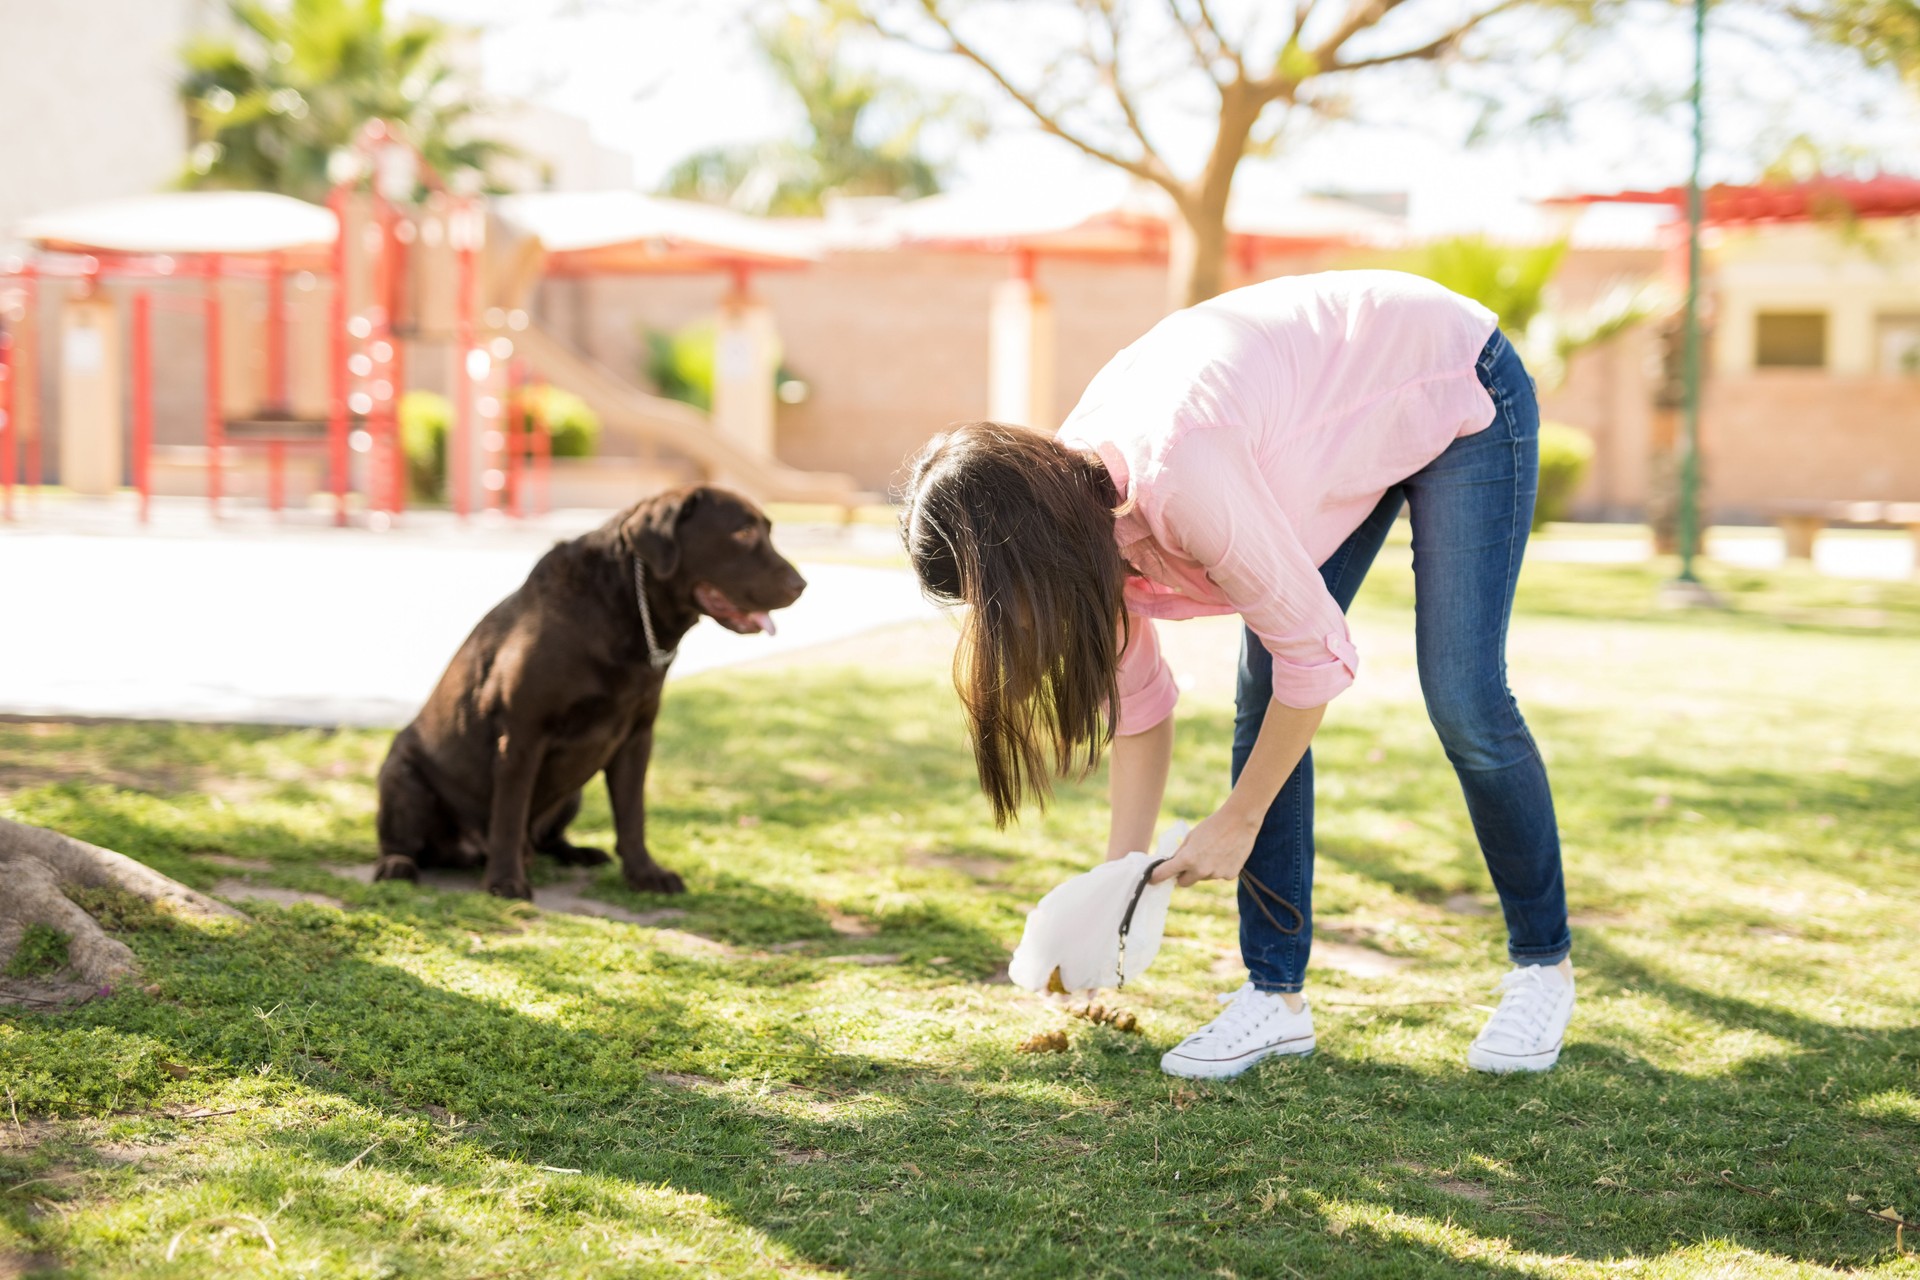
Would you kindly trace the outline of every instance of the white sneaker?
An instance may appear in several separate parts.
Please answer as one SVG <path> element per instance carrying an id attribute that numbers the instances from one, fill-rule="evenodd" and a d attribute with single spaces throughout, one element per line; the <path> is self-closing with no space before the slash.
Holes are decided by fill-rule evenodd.
<path id="1" fill-rule="evenodd" d="M 1267 1057 L 1279 1055 L 1305 1055 L 1315 1050 L 1315 1039 L 1310 1009 L 1303 1003 L 1299 1013 L 1292 1012 L 1282 994 L 1258 991 L 1250 981 L 1234 993 L 1218 997 L 1227 1007 L 1223 1013 L 1164 1054 L 1161 1061 L 1162 1071 L 1173 1076 L 1200 1079 L 1222 1079 L 1239 1075 Z"/>
<path id="2" fill-rule="evenodd" d="M 1571 972 L 1564 972 L 1556 965 L 1517 966 L 1500 980 L 1501 1002 L 1478 1037 L 1470 1044 L 1467 1063 L 1474 1070 L 1495 1073 L 1548 1070 L 1556 1064 L 1575 1003 L 1575 986 Z"/>

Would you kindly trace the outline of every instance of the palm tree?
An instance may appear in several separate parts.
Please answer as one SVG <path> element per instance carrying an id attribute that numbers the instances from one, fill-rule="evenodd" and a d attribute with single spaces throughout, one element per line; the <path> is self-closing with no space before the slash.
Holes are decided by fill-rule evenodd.
<path id="1" fill-rule="evenodd" d="M 1409 269 L 1480 303 L 1495 313 L 1500 327 L 1521 354 L 1530 373 L 1546 389 L 1556 388 L 1566 379 L 1570 357 L 1582 349 L 1604 343 L 1637 324 L 1674 310 L 1669 291 L 1657 282 L 1619 281 L 1580 311 L 1556 308 L 1550 284 L 1568 248 L 1566 240 L 1538 246 L 1503 245 L 1480 237 L 1458 237 L 1432 243 L 1405 265 Z M 1539 426 L 1539 474 L 1533 528 L 1563 517 L 1596 453 L 1592 436 L 1578 428 L 1548 420 Z M 1649 518 L 1658 531 L 1662 518 L 1664 473 L 1656 463 L 1655 494 L 1649 498 Z"/>
<path id="2" fill-rule="evenodd" d="M 782 84 L 797 98 L 805 114 L 805 138 L 711 149 L 684 158 L 667 173 L 661 187 L 663 194 L 728 205 L 744 212 L 783 215 L 818 214 L 828 195 L 919 197 L 940 191 L 939 168 L 920 152 L 923 126 L 937 111 L 952 123 L 956 104 L 928 102 L 911 86 L 848 67 L 842 52 L 839 23 L 795 17 L 760 34 L 760 48 Z"/>
<path id="3" fill-rule="evenodd" d="M 256 0 L 228 0 L 235 33 L 202 35 L 182 50 L 187 72 L 179 87 L 196 136 L 182 185 L 197 187 L 264 189 L 318 201 L 330 190 L 329 158 L 352 143 L 369 120 L 384 120 L 410 141 L 443 176 L 472 173 L 485 185 L 488 165 L 511 149 L 477 134 L 472 126 L 484 106 L 470 82 L 449 64 L 446 52 L 452 29 L 423 16 L 389 24 L 382 0 L 292 0 L 283 8 Z"/>
<path id="4" fill-rule="evenodd" d="M 1671 309 L 1672 301 L 1663 285 L 1644 282 L 1619 282 L 1579 312 L 1552 307 L 1551 282 L 1569 246 L 1564 240 L 1537 246 L 1503 245 L 1474 235 L 1438 241 L 1428 246 L 1405 268 L 1477 301 L 1496 314 L 1500 327 L 1518 348 L 1535 378 L 1550 389 L 1565 379 L 1568 360 L 1578 351 L 1607 341 L 1644 320 Z"/>

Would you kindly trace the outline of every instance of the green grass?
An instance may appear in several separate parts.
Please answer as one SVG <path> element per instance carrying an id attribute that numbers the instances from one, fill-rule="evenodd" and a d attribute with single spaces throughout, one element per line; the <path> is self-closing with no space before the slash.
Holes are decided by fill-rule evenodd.
<path id="1" fill-rule="evenodd" d="M 67 965 L 70 939 L 67 935 L 44 924 L 36 923 L 27 927 L 3 972 L 6 977 L 33 977 L 55 972 Z"/>
<path id="2" fill-rule="evenodd" d="M 324 864 L 371 859 L 372 778 L 385 735 L 158 725 L 0 725 L 0 809 L 131 853 L 201 888 L 258 859 L 257 881 L 334 896 L 347 906 L 250 906 L 252 924 L 204 926 L 105 902 L 152 983 L 56 1013 L 0 1012 L 0 1265 L 93 1275 L 546 1276 L 1920 1276 L 1873 1210 L 1920 1211 L 1920 590 L 1787 575 L 1719 575 L 1726 615 L 1661 614 L 1650 570 L 1538 564 L 1528 571 L 1513 640 L 1513 676 L 1553 771 L 1567 851 L 1582 1005 L 1560 1069 L 1542 1078 L 1485 1079 L 1462 1067 L 1504 952 L 1485 872 L 1411 680 L 1406 557 L 1391 550 L 1355 610 L 1367 670 L 1321 733 L 1320 936 L 1409 960 L 1392 980 L 1313 971 L 1321 1051 L 1224 1085 L 1187 1089 L 1159 1075 L 1155 1060 L 1235 983 L 1232 902 L 1219 885 L 1181 892 L 1155 969 L 1113 1002 L 1138 1012 L 1141 1035 L 1088 1025 L 996 980 L 1029 905 L 1101 844 L 1100 781 L 1067 789 L 1044 819 L 997 834 L 975 795 L 939 648 L 896 666 L 719 673 L 674 686 L 650 792 L 654 851 L 690 881 L 684 916 L 653 928 L 552 914 L 479 896 L 343 881 Z M 1230 709 L 1199 695 L 1184 704 L 1169 813 L 1198 817 L 1221 795 Z M 1020 1055 L 1018 1041 L 1067 1028 L 1068 1054 Z M 659 908 L 604 876 L 592 892 L 635 909 Z M 590 841 L 611 838 L 597 787 L 582 822 Z"/>

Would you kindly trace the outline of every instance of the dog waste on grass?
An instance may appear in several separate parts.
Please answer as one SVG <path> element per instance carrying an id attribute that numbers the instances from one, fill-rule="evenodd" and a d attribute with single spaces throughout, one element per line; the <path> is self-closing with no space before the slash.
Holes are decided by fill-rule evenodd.
<path id="1" fill-rule="evenodd" d="M 1066 1053 L 1069 1047 L 1069 1040 L 1065 1031 L 1056 1031 L 1036 1033 L 1016 1046 L 1016 1051 L 1022 1053 Z"/>
<path id="2" fill-rule="evenodd" d="M 1112 1008 L 1099 1004 L 1090 1004 L 1083 1007 L 1070 1007 L 1067 1011 L 1071 1016 L 1095 1023 L 1109 1026 L 1118 1031 L 1128 1033 L 1138 1032 L 1137 1017 L 1132 1011 Z"/>

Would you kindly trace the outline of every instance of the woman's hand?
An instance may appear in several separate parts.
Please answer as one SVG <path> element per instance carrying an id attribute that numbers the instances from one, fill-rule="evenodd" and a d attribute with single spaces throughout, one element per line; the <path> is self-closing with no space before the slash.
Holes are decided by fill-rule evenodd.
<path id="1" fill-rule="evenodd" d="M 1235 880 L 1249 857 L 1263 814 L 1244 815 L 1230 803 L 1194 826 L 1171 859 L 1157 867 L 1150 877 L 1155 884 L 1177 876 L 1180 886 L 1188 886 L 1204 880 Z"/>
<path id="2" fill-rule="evenodd" d="M 1324 714 L 1324 706 L 1296 710 L 1276 702 L 1268 705 L 1255 743 L 1225 804 L 1194 828 L 1172 859 L 1157 868 L 1151 878 L 1156 884 L 1177 876 L 1179 885 L 1186 886 L 1202 880 L 1236 878 L 1247 861 L 1260 826 L 1272 802 L 1303 757 Z"/>

